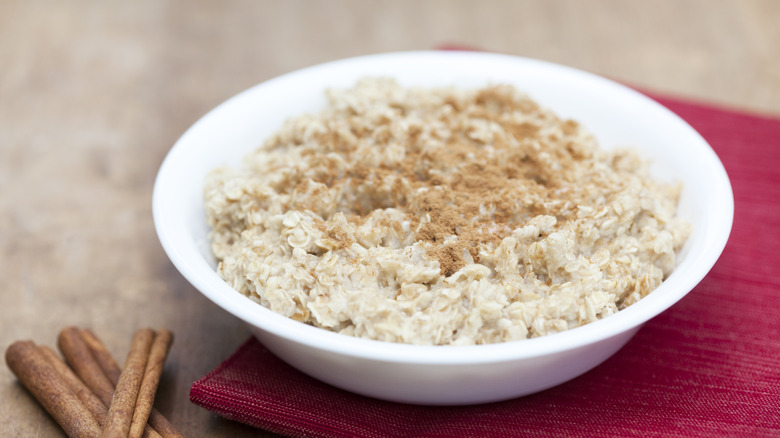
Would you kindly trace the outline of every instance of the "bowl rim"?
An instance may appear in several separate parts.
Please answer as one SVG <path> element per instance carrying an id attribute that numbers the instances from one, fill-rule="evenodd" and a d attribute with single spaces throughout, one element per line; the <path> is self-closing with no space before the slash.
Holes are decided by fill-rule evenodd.
<path id="1" fill-rule="evenodd" d="M 445 365 L 456 365 L 504 362 L 547 355 L 587 346 L 635 328 L 664 311 L 682 298 L 701 281 L 717 260 L 725 247 L 732 227 L 734 211 L 733 191 L 723 164 L 703 137 L 681 118 L 657 102 L 635 90 L 613 81 L 578 69 L 549 62 L 511 55 L 466 51 L 413 51 L 367 55 L 333 61 L 308 67 L 275 77 L 245 90 L 226 100 L 204 115 L 185 131 L 169 151 L 162 163 L 154 183 L 152 202 L 154 225 L 164 251 L 177 269 L 196 289 L 220 307 L 254 327 L 271 334 L 314 349 L 333 352 L 352 357 L 394 363 Z M 712 179 L 712 189 L 719 193 L 718 215 L 710 221 L 705 245 L 684 274 L 675 270 L 659 287 L 635 304 L 603 319 L 561 332 L 540 337 L 492 344 L 458 346 L 452 345 L 412 345 L 352 337 L 298 322 L 273 312 L 232 289 L 211 269 L 204 273 L 202 264 L 193 261 L 194 254 L 185 252 L 177 245 L 173 236 L 176 225 L 166 215 L 166 198 L 172 196 L 175 185 L 171 180 L 177 161 L 184 156 L 191 137 L 218 114 L 242 99 L 246 99 L 264 87 L 274 87 L 278 82 L 304 79 L 325 69 L 342 68 L 378 60 L 421 59 L 430 57 L 458 62 L 478 62 L 482 61 L 519 63 L 529 68 L 535 68 L 566 76 L 574 75 L 590 83 L 608 87 L 643 106 L 650 108 L 688 131 L 690 139 L 697 142 Z"/>

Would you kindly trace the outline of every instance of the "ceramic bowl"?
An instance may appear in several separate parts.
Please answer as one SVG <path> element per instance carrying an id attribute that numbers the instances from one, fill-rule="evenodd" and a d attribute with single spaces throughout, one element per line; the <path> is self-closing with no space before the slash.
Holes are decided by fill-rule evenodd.
<path id="1" fill-rule="evenodd" d="M 648 97 L 617 83 L 576 69 L 531 59 L 489 53 L 436 51 L 381 54 L 342 60 L 306 68 L 266 81 L 233 97 L 206 114 L 182 135 L 164 160 L 155 183 L 153 198 L 154 223 L 162 246 L 177 269 L 198 290 L 217 305 L 246 322 L 260 342 L 287 363 L 305 373 L 337 387 L 371 397 L 400 402 L 434 405 L 459 405 L 498 401 L 541 391 L 585 373 L 614 354 L 649 320 L 679 301 L 707 274 L 722 252 L 730 232 L 733 215 L 733 197 L 729 180 L 721 162 L 706 141 L 682 119 Z M 657 289 L 635 304 L 607 318 L 557 334 L 525 340 L 479 346 L 416 346 L 353 338 L 303 324 L 271 312 L 230 288 L 215 272 L 216 263 L 210 251 L 202 191 L 206 174 L 220 164 L 237 165 L 245 154 L 260 146 L 265 138 L 277 130 L 285 119 L 321 108 L 326 103 L 323 91 L 330 87 L 348 87 L 363 76 L 391 76 L 404 86 L 441 86 L 476 87 L 494 83 L 510 83 L 562 117 L 577 120 L 596 136 L 602 148 L 625 146 L 636 148 L 651 161 L 654 177 L 684 184 L 678 213 L 692 224 L 692 234 L 681 252 L 677 268 Z"/>

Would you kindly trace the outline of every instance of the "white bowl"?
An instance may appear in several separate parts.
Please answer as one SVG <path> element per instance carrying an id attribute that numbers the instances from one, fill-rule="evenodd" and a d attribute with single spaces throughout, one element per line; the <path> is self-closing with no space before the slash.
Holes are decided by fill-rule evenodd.
<path id="1" fill-rule="evenodd" d="M 470 52 L 412 52 L 375 55 L 330 62 L 277 77 L 247 90 L 221 104 L 194 124 L 175 144 L 163 162 L 155 183 L 153 202 L 154 221 L 161 244 L 175 266 L 192 285 L 219 306 L 246 322 L 260 341 L 283 360 L 307 374 L 338 387 L 364 395 L 399 402 L 440 405 L 472 404 L 502 400 L 530 394 L 562 383 L 592 369 L 620 349 L 644 323 L 679 301 L 707 274 L 725 247 L 733 219 L 733 197 L 729 180 L 718 157 L 699 134 L 675 114 L 641 94 L 607 79 L 559 65 L 511 56 Z M 605 319 L 560 333 L 539 338 L 480 346 L 416 346 L 353 338 L 303 324 L 274 313 L 233 290 L 215 273 L 215 261 L 209 249 L 202 191 L 205 175 L 219 164 L 237 165 L 245 154 L 256 148 L 289 117 L 317 110 L 325 105 L 324 88 L 350 86 L 363 76 L 391 76 L 402 85 L 475 87 L 493 83 L 510 83 L 560 116 L 577 120 L 594 133 L 603 148 L 631 145 L 651 160 L 654 177 L 683 182 L 679 213 L 692 224 L 692 233 L 681 253 L 678 267 L 662 285 L 639 302 Z"/>

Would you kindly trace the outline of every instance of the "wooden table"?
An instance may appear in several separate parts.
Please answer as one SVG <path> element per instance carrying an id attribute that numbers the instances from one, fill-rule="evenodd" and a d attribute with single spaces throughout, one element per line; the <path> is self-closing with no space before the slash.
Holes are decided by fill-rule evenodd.
<path id="1" fill-rule="evenodd" d="M 200 295 L 175 270 L 160 247 L 152 223 L 150 194 L 161 160 L 181 133 L 210 108 L 241 90 L 282 73 L 325 61 L 369 53 L 431 48 L 454 43 L 547 60 L 594 72 L 646 89 L 755 112 L 780 115 L 780 2 L 766 1 L 432 1 L 329 2 L 283 1 L 50 1 L 6 0 L 0 3 L 0 246 L 2 257 L 0 281 L 0 344 L 5 347 L 19 338 L 53 346 L 59 330 L 68 325 L 92 327 L 123 362 L 133 330 L 143 326 L 171 328 L 176 338 L 157 397 L 157 406 L 188 436 L 256 436 L 264 433 L 217 417 L 188 402 L 189 385 L 217 365 L 250 335 L 245 326 Z M 4 366 L 0 372 L 0 423 L 4 436 L 62 436 L 62 432 Z"/>

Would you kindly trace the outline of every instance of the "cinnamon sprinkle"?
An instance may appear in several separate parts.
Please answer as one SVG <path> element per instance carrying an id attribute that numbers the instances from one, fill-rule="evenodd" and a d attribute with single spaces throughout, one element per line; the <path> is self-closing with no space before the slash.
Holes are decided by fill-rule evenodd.
<path id="1" fill-rule="evenodd" d="M 519 122 L 508 115 L 518 113 L 539 115 L 539 105 L 505 86 L 492 86 L 469 96 L 446 95 L 441 102 L 455 110 L 440 116 L 443 131 L 451 133 L 442 146 L 432 147 L 422 126 L 410 125 L 405 133 L 390 132 L 387 118 L 380 118 L 372 131 L 363 126 L 350 125 L 348 130 L 332 122 L 325 123 L 324 131 L 314 137 L 323 154 L 303 154 L 315 182 L 338 192 L 347 193 L 340 210 L 353 223 L 361 223 L 374 209 L 401 208 L 411 223 L 417 240 L 425 243 L 427 254 L 438 261 L 444 276 L 450 276 L 466 264 L 465 255 L 478 262 L 480 247 L 501 241 L 517 223 L 522 211 L 534 208 L 534 203 L 527 200 L 547 198 L 548 184 L 553 177 L 540 160 L 533 144 L 540 141 L 540 125 L 529 120 Z M 372 162 L 359 156 L 360 144 L 367 141 L 387 151 L 393 141 L 403 145 L 403 160 Z M 323 224 L 321 229 L 329 239 L 339 242 L 333 249 L 349 247 L 355 240 L 338 228 Z M 473 123 L 474 119 L 495 127 L 492 142 L 486 143 L 479 139 L 480 131 Z M 292 201 L 286 206 L 291 209 L 309 210 L 322 215 L 327 224 L 330 214 L 320 211 L 311 203 Z M 324 152 L 338 152 L 350 166 L 345 169 L 337 166 Z M 577 135 L 578 124 L 565 120 L 562 124 L 565 135 Z M 300 179 L 292 192 L 301 193 L 309 189 L 308 180 Z M 311 200 L 320 196 L 302 197 Z"/>
<path id="2" fill-rule="evenodd" d="M 390 79 L 366 78 L 349 89 L 328 90 L 329 105 L 315 115 L 293 117 L 238 169 L 218 168 L 206 178 L 205 199 L 214 255 L 220 261 L 218 272 L 232 287 L 279 314 L 344 334 L 382 340 L 423 344 L 479 344 L 544 335 L 597 320 L 631 304 L 647 294 L 674 268 L 674 255 L 687 237 L 687 225 L 674 217 L 679 187 L 655 182 L 639 156 L 627 151 L 601 151 L 595 139 L 575 122 L 561 119 L 510 86 L 492 86 L 476 90 L 403 88 Z M 558 299 L 560 292 L 577 297 L 574 302 Z"/>

